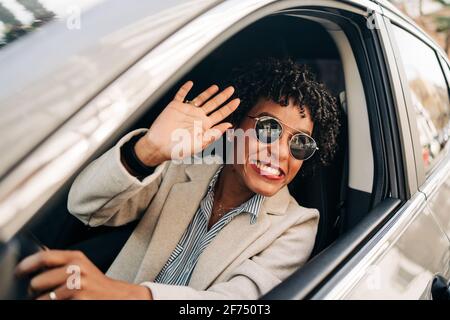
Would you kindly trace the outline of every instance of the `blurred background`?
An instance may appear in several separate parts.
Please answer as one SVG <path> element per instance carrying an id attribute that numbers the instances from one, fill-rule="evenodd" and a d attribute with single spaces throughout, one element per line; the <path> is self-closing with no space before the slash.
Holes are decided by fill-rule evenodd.
<path id="1" fill-rule="evenodd" d="M 71 0 L 0 0 L 0 48 L 33 30 L 40 27 L 46 23 L 55 19 L 61 19 L 71 15 L 75 17 L 88 8 L 106 0 L 79 0 L 75 1 Z"/>
<path id="2" fill-rule="evenodd" d="M 438 42 L 450 57 L 450 0 L 392 0 L 389 1 L 412 19 Z"/>
<path id="3" fill-rule="evenodd" d="M 0 47 L 4 46 L 12 41 L 54 19 L 65 17 L 72 14 L 73 15 L 94 5 L 106 0 L 79 0 L 75 1 L 59 0 L 0 0 Z M 450 0 L 390 0 L 393 4 L 410 17 L 433 37 L 450 56 Z"/>

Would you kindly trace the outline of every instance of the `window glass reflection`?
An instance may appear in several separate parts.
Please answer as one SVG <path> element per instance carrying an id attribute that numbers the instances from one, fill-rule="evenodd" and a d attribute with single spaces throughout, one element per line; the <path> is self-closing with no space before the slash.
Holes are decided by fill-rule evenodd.
<path id="1" fill-rule="evenodd" d="M 433 163 L 448 140 L 449 134 L 450 112 L 450 105 L 448 91 L 448 86 L 445 79 L 437 57 L 434 51 L 420 40 L 406 31 L 397 27 L 394 27 L 397 42 L 408 81 L 410 91 L 410 95 L 416 112 L 416 117 L 422 148 L 422 157 L 426 171 L 429 171 Z"/>

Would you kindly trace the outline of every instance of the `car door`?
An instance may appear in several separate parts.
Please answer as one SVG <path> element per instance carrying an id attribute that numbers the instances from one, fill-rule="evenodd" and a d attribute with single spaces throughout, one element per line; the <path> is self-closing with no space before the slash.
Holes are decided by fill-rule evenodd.
<path id="1" fill-rule="evenodd" d="M 390 14 L 394 21 L 384 18 L 383 33 L 387 58 L 387 63 L 391 65 L 391 76 L 393 81 L 401 82 L 400 86 L 393 87 L 401 93 L 397 102 L 405 105 L 405 110 L 408 116 L 401 120 L 409 124 L 410 136 L 414 150 L 415 173 L 418 187 L 401 209 L 381 229 L 374 237 L 370 249 L 363 248 L 359 254 L 360 259 L 345 277 L 332 288 L 328 286 L 330 291 L 322 296 L 326 298 L 355 299 L 424 299 L 439 298 L 433 285 L 437 274 L 447 278 L 449 274 L 449 241 L 443 230 L 443 223 L 448 224 L 448 188 L 445 184 L 449 171 L 448 145 L 446 146 L 445 128 L 448 124 L 448 85 L 445 81 L 438 58 L 434 50 L 417 37 L 415 28 Z M 418 126 L 418 122 L 431 124 L 439 118 L 440 123 L 434 132 L 441 132 L 441 136 L 431 135 L 434 139 L 438 139 L 437 147 L 425 139 L 430 133 L 419 132 L 424 128 Z M 438 97 L 432 101 L 426 99 L 434 94 Z M 427 178 L 423 184 L 424 166 Z M 429 109 L 435 107 L 439 104 L 438 111 Z M 441 218 L 437 219 L 439 215 L 445 215 L 446 219 Z M 413 92 L 417 98 L 414 105 Z"/>
<path id="2" fill-rule="evenodd" d="M 441 225 L 448 238 L 450 239 L 450 170 L 449 143 L 446 143 L 442 151 L 441 159 L 439 159 L 436 165 L 427 176 L 426 180 L 421 188 L 421 189 L 427 196 L 430 209 L 434 214 L 436 218 Z M 446 77 L 448 86 L 450 83 L 450 65 L 448 61 L 441 56 L 440 58 L 442 69 Z M 441 136 L 448 139 L 450 135 L 450 130 L 448 122 L 447 125 L 441 132 Z"/>
<path id="3" fill-rule="evenodd" d="M 418 139 L 414 142 L 415 154 L 422 155 L 417 162 L 418 169 L 419 190 L 424 193 L 427 199 L 427 211 L 443 231 L 448 239 L 450 234 L 450 172 L 449 133 L 450 125 L 449 68 L 448 61 L 440 51 L 427 44 L 421 39 L 399 26 L 393 25 L 393 30 L 401 58 L 400 65 L 408 108 L 412 110 L 410 120 L 411 126 L 417 125 Z M 448 261 L 444 260 L 441 269 L 436 269 L 435 276 L 436 281 L 442 284 L 435 283 L 434 288 L 431 283 L 427 297 L 430 297 L 429 292 L 436 299 L 442 299 L 442 293 L 435 288 L 439 285 L 449 285 Z"/>
<path id="4" fill-rule="evenodd" d="M 436 160 L 432 167 L 424 169 L 425 174 L 423 183 L 419 189 L 424 192 L 427 197 L 430 210 L 431 210 L 449 239 L 450 239 L 450 160 L 450 145 L 448 142 L 450 135 L 450 123 L 449 119 L 450 109 L 448 95 L 441 95 L 443 105 L 446 106 L 441 117 L 445 119 L 444 125 L 438 130 L 435 136 L 436 143 L 439 145 L 439 151 L 437 155 Z M 437 57 L 439 58 L 440 64 L 442 70 L 436 69 L 435 73 L 441 83 L 441 87 L 445 85 L 450 88 L 450 65 L 448 60 L 438 53 Z M 416 148 L 423 149 L 424 145 L 416 145 Z M 441 71 L 445 77 L 441 77 Z"/>
<path id="5" fill-rule="evenodd" d="M 442 160 L 436 169 L 436 175 L 441 183 L 436 183 L 430 175 L 429 182 L 437 192 L 433 195 L 437 199 L 427 204 L 427 197 L 430 198 L 426 185 L 422 186 L 424 173 L 421 149 L 414 148 L 419 142 L 419 133 L 413 117 L 415 111 L 408 96 L 408 82 L 403 69 L 401 52 L 408 54 L 420 45 L 416 44 L 411 48 L 398 48 L 390 17 L 399 25 L 410 28 L 412 33 L 419 32 L 396 13 L 390 11 L 389 7 L 382 6 L 380 15 L 375 14 L 382 49 L 377 53 L 380 59 L 372 59 L 373 63 L 378 62 L 386 69 L 386 80 L 378 79 L 387 82 L 386 93 L 392 97 L 395 107 L 393 111 L 396 118 L 396 129 L 399 133 L 400 143 L 393 147 L 401 153 L 403 170 L 399 182 L 404 181 L 407 188 L 406 193 L 400 207 L 384 220 L 377 221 L 375 231 L 362 241 L 362 245 L 348 255 L 345 262 L 333 265 L 334 259 L 330 257 L 330 253 L 338 255 L 352 245 L 352 241 L 359 240 L 351 232 L 343 237 L 332 247 L 327 250 L 329 254 L 316 257 L 309 265 L 295 274 L 283 285 L 283 289 L 290 292 L 284 295 L 279 291 L 270 293 L 267 298 L 350 299 L 432 299 L 432 285 L 438 274 L 448 277 L 449 271 L 449 242 L 442 225 L 448 226 L 448 207 L 444 207 L 448 202 L 448 186 L 442 186 L 442 182 L 448 181 L 448 162 L 447 153 L 442 149 Z M 383 209 L 377 208 L 355 228 L 368 228 L 370 216 L 374 217 Z M 447 214 L 443 224 L 434 212 L 439 210 Z M 330 271 L 322 266 L 326 264 L 335 270 Z M 432 50 L 432 55 L 438 65 L 437 58 Z M 383 121 L 388 121 L 389 117 L 386 113 Z M 432 203 L 441 203 L 438 209 Z M 447 85 L 441 83 L 446 93 Z M 319 279 L 314 282 L 304 278 Z M 323 272 L 328 276 L 320 276 Z"/>

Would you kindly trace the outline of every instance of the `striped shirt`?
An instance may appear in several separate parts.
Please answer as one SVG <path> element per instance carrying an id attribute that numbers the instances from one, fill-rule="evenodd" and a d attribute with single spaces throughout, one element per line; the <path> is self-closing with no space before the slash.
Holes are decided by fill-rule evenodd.
<path id="1" fill-rule="evenodd" d="M 202 200 L 193 218 L 173 252 L 160 272 L 155 279 L 156 283 L 188 286 L 192 273 L 201 254 L 208 245 L 214 238 L 233 218 L 242 213 L 249 213 L 250 217 L 250 223 L 255 224 L 261 204 L 265 197 L 257 193 L 250 199 L 242 204 L 238 207 L 231 210 L 224 215 L 208 230 L 208 223 L 211 216 L 214 200 L 214 186 L 223 167 L 222 165 L 211 180 L 205 196 Z"/>

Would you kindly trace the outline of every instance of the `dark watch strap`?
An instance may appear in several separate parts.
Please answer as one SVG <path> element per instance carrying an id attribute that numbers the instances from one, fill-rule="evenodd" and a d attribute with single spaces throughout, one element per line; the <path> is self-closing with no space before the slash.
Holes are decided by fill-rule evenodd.
<path id="1" fill-rule="evenodd" d="M 124 161 L 126 165 L 131 171 L 130 173 L 139 178 L 142 179 L 148 176 L 153 173 L 156 167 L 150 167 L 145 165 L 137 156 L 134 149 L 135 145 L 140 138 L 147 133 L 143 132 L 133 137 L 121 147 L 121 157 L 122 161 Z"/>

